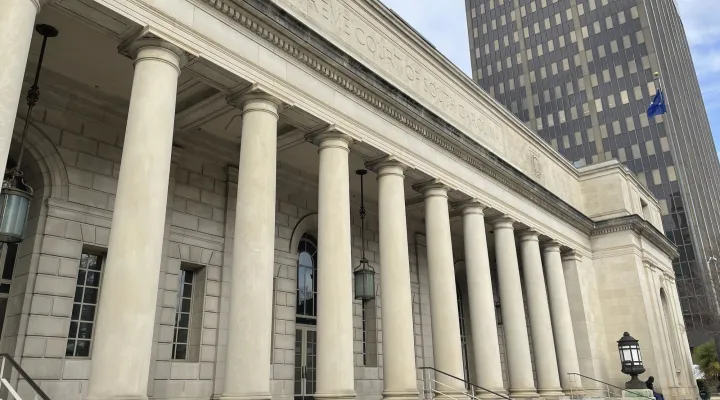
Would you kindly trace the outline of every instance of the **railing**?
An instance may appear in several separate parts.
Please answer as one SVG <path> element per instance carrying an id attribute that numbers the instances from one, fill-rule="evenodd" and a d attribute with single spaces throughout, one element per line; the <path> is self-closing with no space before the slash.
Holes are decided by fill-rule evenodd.
<path id="1" fill-rule="evenodd" d="M 455 400 L 480 400 L 479 395 L 486 394 L 491 394 L 499 398 L 507 400 L 512 400 L 511 398 L 480 386 L 466 380 L 444 372 L 431 367 L 420 367 L 423 377 L 423 399 L 430 400 L 437 395 Z M 433 378 L 433 373 L 442 375 L 450 378 L 454 380 L 459 384 L 461 383 L 465 390 L 459 391 L 458 387 L 453 385 L 449 385 Z"/>
<path id="2" fill-rule="evenodd" d="M 594 398 L 614 399 L 624 397 L 623 392 L 629 393 L 633 394 L 636 398 L 644 400 L 655 400 L 655 397 L 650 397 L 638 392 L 622 388 L 600 380 L 577 373 L 568 373 L 569 379 L 571 386 L 570 395 L 571 399 Z M 583 388 L 582 381 L 583 378 L 594 382 L 600 385 L 600 387 L 592 388 L 587 387 Z"/>
<path id="3" fill-rule="evenodd" d="M 51 400 L 34 381 L 28 375 L 12 357 L 4 353 L 0 355 L 0 399 L 11 400 L 9 399 L 20 400 Z M 18 383 L 17 387 L 13 387 L 9 382 L 15 379 Z"/>

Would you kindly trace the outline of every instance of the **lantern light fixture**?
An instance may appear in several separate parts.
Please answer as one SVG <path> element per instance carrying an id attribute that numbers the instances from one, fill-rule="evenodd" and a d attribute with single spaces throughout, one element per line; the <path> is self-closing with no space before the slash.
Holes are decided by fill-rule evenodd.
<path id="1" fill-rule="evenodd" d="M 367 174 L 367 170 L 362 169 L 355 172 L 360 176 L 361 196 L 360 218 L 361 220 L 361 244 L 362 252 L 360 261 L 358 265 L 353 271 L 354 279 L 355 298 L 364 301 L 375 299 L 375 271 L 370 265 L 365 252 L 365 226 L 366 210 L 364 206 L 364 188 L 363 177 Z"/>
<path id="2" fill-rule="evenodd" d="M 21 168 L 27 134 L 33 109 L 39 100 L 40 91 L 38 85 L 48 38 L 55 38 L 58 34 L 57 29 L 49 25 L 39 24 L 35 29 L 43 38 L 38 64 L 33 84 L 30 88 L 26 99 L 28 107 L 23 130 L 19 154 L 14 166 L 5 173 L 0 194 L 0 243 L 16 243 L 22 241 L 30 205 L 33 195 L 33 190 L 24 180 L 23 172 Z"/>
<path id="3" fill-rule="evenodd" d="M 638 340 L 630 336 L 628 332 L 624 332 L 622 338 L 617 341 L 620 360 L 621 362 L 621 372 L 630 376 L 631 380 L 625 383 L 625 389 L 645 389 L 646 387 L 644 383 L 638 379 L 638 375 L 644 373 L 645 369 L 643 363 Z"/>

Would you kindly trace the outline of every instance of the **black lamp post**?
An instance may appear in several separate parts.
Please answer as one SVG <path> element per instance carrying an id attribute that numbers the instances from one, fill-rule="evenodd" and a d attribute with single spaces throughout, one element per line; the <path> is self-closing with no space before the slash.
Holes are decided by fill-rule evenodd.
<path id="1" fill-rule="evenodd" d="M 361 227 L 362 253 L 359 265 L 353 271 L 354 277 L 355 295 L 355 299 L 359 299 L 365 301 L 375 299 L 375 271 L 370 265 L 365 253 L 365 234 L 364 236 L 365 226 L 366 210 L 364 206 L 364 193 L 363 176 L 367 174 L 367 170 L 357 170 L 356 174 L 360 176 L 361 190 L 361 205 L 360 209 Z"/>
<path id="2" fill-rule="evenodd" d="M 58 32 L 54 27 L 40 24 L 36 26 L 36 32 L 43 36 L 42 45 L 37 68 L 33 84 L 29 90 L 26 98 L 28 106 L 19 154 L 15 166 L 6 172 L 0 193 L 0 242 L 7 243 L 16 243 L 22 240 L 31 200 L 33 196 L 33 189 L 25 183 L 21 167 L 26 137 L 32 111 L 39 99 L 40 92 L 38 84 L 43 61 L 47 40 L 57 36 Z"/>
<path id="3" fill-rule="evenodd" d="M 618 342 L 618 349 L 622 367 L 621 371 L 625 374 L 630 375 L 631 379 L 625 383 L 625 389 L 646 389 L 645 383 L 638 379 L 638 376 L 646 371 L 643 364 L 638 340 L 630 336 L 628 332 L 624 332 L 623 337 Z"/>

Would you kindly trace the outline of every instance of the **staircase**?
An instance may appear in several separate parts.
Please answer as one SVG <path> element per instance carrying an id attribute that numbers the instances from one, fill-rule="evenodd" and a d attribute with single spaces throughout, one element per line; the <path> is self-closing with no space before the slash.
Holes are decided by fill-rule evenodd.
<path id="1" fill-rule="evenodd" d="M 569 379 L 572 384 L 571 387 L 576 388 L 571 390 L 569 395 L 571 399 L 616 399 L 626 397 L 632 397 L 641 400 L 655 400 L 655 397 L 649 397 L 639 391 L 628 390 L 594 378 L 577 373 L 569 373 Z M 593 383 L 583 385 L 583 379 Z"/>
<path id="2" fill-rule="evenodd" d="M 490 398 L 495 399 L 514 400 L 507 396 L 490 390 L 463 379 L 431 367 L 421 367 L 423 385 L 422 400 L 432 400 L 437 397 L 455 400 L 484 400 Z M 577 373 L 569 373 L 570 382 L 578 389 L 571 389 L 568 398 L 575 400 L 610 400 L 630 397 L 640 400 L 655 400 L 654 396 L 650 398 L 640 391 L 627 390 L 603 381 Z M 448 384 L 448 379 L 443 379 L 444 383 L 435 378 L 441 375 L 449 379 L 454 384 Z M 585 379 L 585 387 L 582 386 Z M 465 388 L 460 390 L 457 388 Z"/>
<path id="3" fill-rule="evenodd" d="M 5 400 L 51 400 L 34 381 L 27 374 L 13 358 L 7 354 L 0 354 L 0 399 Z M 12 381 L 15 385 L 11 384 Z"/>
<path id="4" fill-rule="evenodd" d="M 431 367 L 422 367 L 418 369 L 422 372 L 423 381 L 422 398 L 425 400 L 432 400 L 436 397 L 457 400 L 478 400 L 490 398 L 498 399 L 511 400 L 511 398 L 482 387 L 458 377 L 449 374 Z M 449 385 L 434 379 L 439 375 L 446 377 L 453 381 L 456 385 Z M 458 391 L 462 387 L 466 389 Z"/>

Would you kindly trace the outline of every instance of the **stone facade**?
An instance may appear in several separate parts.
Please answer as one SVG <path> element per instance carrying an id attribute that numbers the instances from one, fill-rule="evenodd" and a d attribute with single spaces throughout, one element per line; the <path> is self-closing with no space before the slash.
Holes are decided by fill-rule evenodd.
<path id="1" fill-rule="evenodd" d="M 49 43 L 40 104 L 32 110 L 27 138 L 26 179 L 36 190 L 24 241 L 18 246 L 0 345 L 53 399 L 281 399 L 311 397 L 372 399 L 429 396 L 429 390 L 464 392 L 464 380 L 515 397 L 558 397 L 596 390 L 595 381 L 566 378 L 574 373 L 622 386 L 615 341 L 627 330 L 640 339 L 646 368 L 669 399 L 691 399 L 695 391 L 670 260 L 676 251 L 661 233 L 658 202 L 619 163 L 609 162 L 577 170 L 444 61 L 377 1 L 327 2 L 327 15 L 300 7 L 304 2 L 87 0 L 44 2 L 13 0 L 0 6 L 0 45 L 4 44 L 3 29 L 23 29 L 35 19 L 2 20 L 3 10 L 26 12 L 42 5 L 36 20 L 57 25 L 63 34 Z M 347 28 L 370 33 L 370 20 L 380 23 L 373 36 L 414 46 L 383 48 L 408 62 L 421 56 L 429 61 L 413 71 L 434 77 L 433 87 L 459 88 L 463 99 L 430 99 L 410 82 L 398 82 L 397 71 L 377 70 L 378 62 L 325 29 L 330 10 L 347 18 Z M 376 275 L 377 297 L 368 303 L 353 299 L 351 271 L 360 261 L 363 250 Z M 68 51 L 82 51 L 82 40 L 100 56 L 92 72 L 75 63 Z M 21 104 L 12 130 L 8 165 L 13 165 L 27 110 Z M 361 230 L 359 185 L 354 170 L 367 167 L 365 231 Z M 31 385 L 14 377 L 19 393 L 27 395 Z M 17 72 L 8 65 L 0 67 L 3 80 Z M 338 62 L 355 56 L 369 67 Z M 308 41 L 294 41 L 300 28 Z M 28 42 L 32 61 L 36 48 Z"/>

